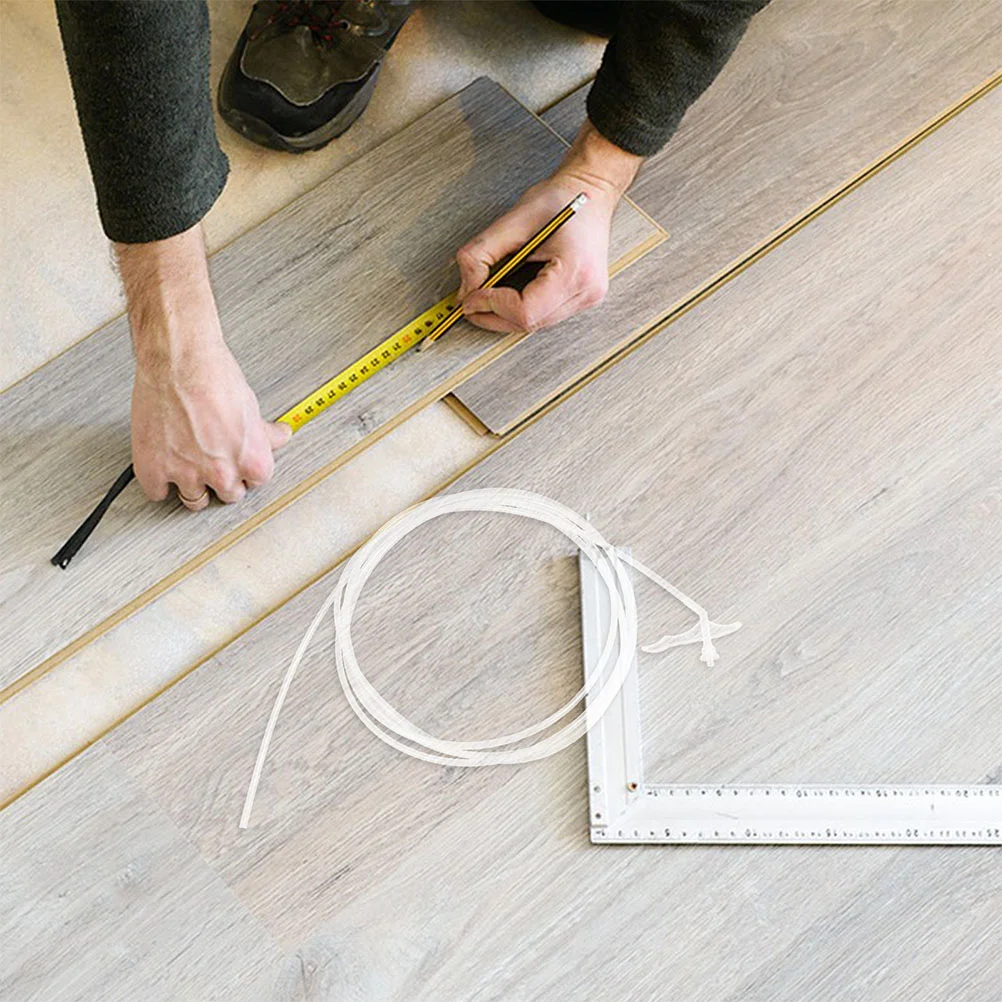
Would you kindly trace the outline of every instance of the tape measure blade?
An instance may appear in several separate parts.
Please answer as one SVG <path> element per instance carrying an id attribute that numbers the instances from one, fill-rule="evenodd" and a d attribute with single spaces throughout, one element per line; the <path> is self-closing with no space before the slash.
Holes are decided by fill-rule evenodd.
<path id="1" fill-rule="evenodd" d="M 453 292 L 410 321 L 334 376 L 276 419 L 289 425 L 295 433 L 337 401 L 341 399 L 417 345 L 430 330 L 454 309 L 456 298 Z"/>

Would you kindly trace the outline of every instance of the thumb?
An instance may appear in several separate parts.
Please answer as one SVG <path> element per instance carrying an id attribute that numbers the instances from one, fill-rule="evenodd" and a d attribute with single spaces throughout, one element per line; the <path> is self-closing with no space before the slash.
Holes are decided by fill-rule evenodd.
<path id="1" fill-rule="evenodd" d="M 470 292 L 479 288 L 490 275 L 490 259 L 486 256 L 484 246 L 477 242 L 471 242 L 459 250 L 456 255 L 456 261 L 459 268 L 461 281 L 456 300 L 461 304 Z"/>
<path id="2" fill-rule="evenodd" d="M 277 421 L 275 422 L 265 422 L 265 428 L 267 437 L 272 450 L 275 451 L 279 449 L 287 443 L 292 434 L 292 428 L 284 422 Z"/>

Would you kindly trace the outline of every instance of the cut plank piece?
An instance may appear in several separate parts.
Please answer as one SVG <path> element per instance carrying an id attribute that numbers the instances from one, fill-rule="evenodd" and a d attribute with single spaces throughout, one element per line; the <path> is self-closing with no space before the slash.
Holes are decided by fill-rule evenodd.
<path id="1" fill-rule="evenodd" d="M 671 238 L 614 286 L 583 337 L 534 336 L 461 386 L 454 394 L 488 429 L 500 435 L 520 423 L 653 324 L 702 291 L 711 280 L 734 267 L 759 246 L 1002 67 L 1002 5 L 992 0 L 892 1 L 876 6 L 869 0 L 820 5 L 809 0 L 776 0 L 755 18 L 728 65 L 690 112 L 665 150 L 646 164 L 630 193 L 638 204 L 671 233 Z M 550 110 L 543 118 L 566 137 L 573 137 L 585 116 L 586 86 Z"/>
<path id="2" fill-rule="evenodd" d="M 991 259 L 1002 207 L 997 161 L 1002 93 L 990 94 L 677 323 L 673 338 L 648 343 L 456 482 L 455 490 L 499 485 L 540 491 L 591 515 L 598 528 L 707 605 L 712 616 L 746 625 L 720 642 L 721 664 L 707 670 L 692 647 L 640 659 L 647 775 L 667 781 L 977 781 L 1000 774 L 997 599 L 1002 590 L 999 272 Z M 820 996 L 905 1000 L 930 983 L 950 998 L 951 971 L 963 971 L 964 1002 L 994 999 L 1002 964 L 992 938 L 1002 880 L 994 855 L 983 851 L 862 848 L 706 849 L 595 848 L 589 845 L 583 748 L 519 769 L 445 770 L 404 758 L 370 737 L 343 702 L 332 665 L 330 622 L 324 623 L 281 718 L 250 831 L 235 828 L 263 726 L 286 664 L 336 574 L 312 587 L 110 734 L 99 745 L 198 850 L 210 870 L 299 962 L 313 999 L 592 998 L 596 984 L 611 998 L 801 1002 L 808 980 Z M 392 552 L 370 581 L 353 628 L 357 652 L 376 687 L 410 719 L 438 734 L 485 737 L 546 714 L 580 685 L 581 671 L 576 565 L 565 539 L 501 517 L 473 515 L 431 523 Z M 0 837 L 27 845 L 40 835 L 26 806 L 67 795 L 50 779 L 0 816 Z M 643 642 L 691 621 L 652 589 L 638 589 Z M 60 773 L 93 790 L 110 830 L 136 826 L 83 757 Z M 71 830 L 50 850 L 56 872 L 86 857 Z M 52 942 L 75 936 L 48 900 Z M 183 997 L 185 960 L 168 973 Z"/>
<path id="3" fill-rule="evenodd" d="M 127 323 L 122 317 L 0 396 L 0 415 L 5 431 L 0 583 L 0 611 L 5 625 L 0 689 L 11 684 L 121 609 L 135 607 L 159 583 L 176 578 L 278 509 L 416 409 L 441 396 L 512 342 L 462 323 L 432 351 L 404 357 L 296 435 L 280 456 L 274 480 L 236 506 L 215 506 L 193 518 L 178 502 L 147 504 L 135 484 L 117 501 L 67 573 L 47 561 L 129 461 L 129 404 L 132 369 Z M 459 284 L 451 258 L 456 248 L 511 205 L 526 187 L 554 168 L 566 147 L 543 125 L 495 84 L 483 78 L 217 254 L 210 262 L 224 331 L 267 416 L 279 414 Z M 626 257 L 660 231 L 628 204 L 616 218 L 614 258 Z M 580 317 L 569 329 L 580 337 L 593 319 Z"/>

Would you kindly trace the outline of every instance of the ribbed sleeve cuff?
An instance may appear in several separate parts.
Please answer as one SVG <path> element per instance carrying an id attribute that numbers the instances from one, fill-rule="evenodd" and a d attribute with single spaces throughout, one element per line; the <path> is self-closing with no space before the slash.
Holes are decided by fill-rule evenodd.
<path id="1" fill-rule="evenodd" d="M 686 106 L 680 102 L 677 107 L 659 107 L 659 121 L 655 123 L 647 119 L 623 98 L 627 91 L 600 71 L 586 99 L 588 116 L 591 122 L 605 138 L 627 152 L 639 156 L 647 157 L 659 152 L 675 132 L 686 110 Z"/>
<path id="2" fill-rule="evenodd" d="M 210 23 L 205 0 L 122 0 L 103 2 L 58 0 L 58 20 L 102 225 L 109 239 L 126 243 L 142 243 L 169 238 L 195 225 L 214 204 L 226 182 L 229 165 L 216 137 L 209 78 L 210 54 Z"/>
<path id="3" fill-rule="evenodd" d="M 199 222 L 213 206 L 225 187 L 229 172 L 229 161 L 217 146 L 205 168 L 192 171 L 183 184 L 165 196 L 162 187 L 157 193 L 159 197 L 149 202 L 134 202 L 124 205 L 117 199 L 107 201 L 98 191 L 98 210 L 102 226 L 109 240 L 122 243 L 142 243 L 165 239 L 186 231 Z"/>

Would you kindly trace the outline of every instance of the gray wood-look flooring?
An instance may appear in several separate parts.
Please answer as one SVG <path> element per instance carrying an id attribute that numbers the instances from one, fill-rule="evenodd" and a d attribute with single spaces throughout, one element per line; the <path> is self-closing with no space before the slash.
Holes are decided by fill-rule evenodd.
<path id="1" fill-rule="evenodd" d="M 805 0 L 776 0 L 755 18 L 724 71 L 692 109 L 665 150 L 646 164 L 630 193 L 637 203 L 670 232 L 670 239 L 619 281 L 598 315 L 627 321 L 594 323 L 580 339 L 545 335 L 527 339 L 495 364 L 475 375 L 455 392 L 460 401 L 495 434 L 509 430 L 650 325 L 701 290 L 711 280 L 1002 67 L 1002 5 L 992 0 L 890 0 L 879 5 L 867 0 L 820 4 Z M 547 112 L 544 119 L 566 137 L 573 137 L 584 118 L 586 86 Z"/>
<path id="2" fill-rule="evenodd" d="M 46 782 L 43 796 L 30 797 L 6 810 L 0 823 L 0 899 L 3 903 L 0 996 L 6 1002 L 112 999 L 269 999 L 281 955 L 278 946 L 106 750 L 97 746 Z"/>
<path id="3" fill-rule="evenodd" d="M 0 942 L 12 945 L 1 982 L 14 998 L 203 998 L 240 963 L 270 985 L 232 998 L 400 1000 L 642 1000 L 660 998 L 779 1002 L 849 997 L 866 1002 L 994 1002 L 1002 969 L 1002 877 L 996 853 L 987 849 L 598 847 L 589 845 L 583 745 L 520 769 L 447 770 L 414 762 L 377 743 L 351 715 L 335 681 L 330 623 L 324 624 L 281 718 L 250 831 L 237 830 L 240 807 L 267 713 L 289 659 L 337 572 L 332 572 L 0 814 Z M 1002 607 L 1002 306 L 994 250 L 1002 217 L 1002 180 L 997 166 L 1002 92 L 993 91 L 696 308 L 520 434 L 451 488 L 522 487 L 563 500 L 707 607 L 714 618 L 746 625 L 719 643 L 721 663 L 707 670 L 692 647 L 640 658 L 647 777 L 654 781 L 1000 781 Z M 549 530 L 489 516 L 432 522 L 392 552 L 371 579 L 354 623 L 357 654 L 375 685 L 410 718 L 436 733 L 469 737 L 501 732 L 551 711 L 580 684 L 577 572 L 569 545 Z M 642 640 L 689 622 L 667 598 L 639 588 Z M 55 995 L 33 969 L 48 948 L 81 974 Z M 190 939 L 194 904 L 222 942 L 214 970 Z M 158 957 L 168 957 L 151 989 L 147 972 Z"/>
<path id="4" fill-rule="evenodd" d="M 0 671 L 0 691 L 207 552 L 245 530 L 419 407 L 446 394 L 462 377 L 486 363 L 504 346 L 501 339 L 463 323 L 431 352 L 405 357 L 297 434 L 282 452 L 274 480 L 236 506 L 215 505 L 193 518 L 177 501 L 149 505 L 135 484 L 128 488 L 66 572 L 53 568 L 48 560 L 129 462 L 129 403 L 133 368 L 126 319 L 120 317 L 0 396 L 3 481 L 0 526 L 0 612 L 4 625 Z M 554 168 L 565 148 L 555 135 L 494 83 L 483 78 L 218 253 L 210 262 L 224 330 L 267 415 L 276 416 L 456 286 L 455 249 L 513 203 L 525 188 Z M 613 260 L 625 258 L 659 232 L 641 213 L 624 203 L 614 226 Z M 566 336 L 579 337 L 596 319 L 585 315 L 569 323 Z"/>

